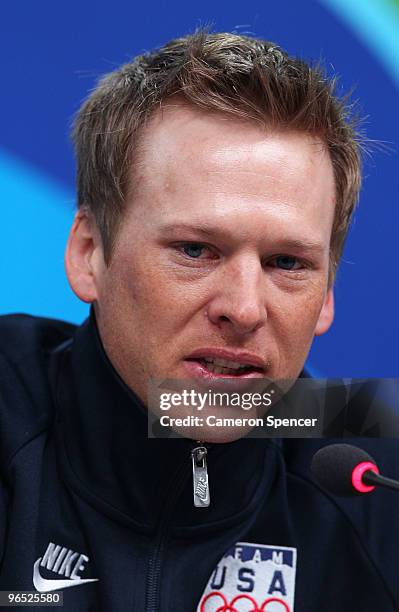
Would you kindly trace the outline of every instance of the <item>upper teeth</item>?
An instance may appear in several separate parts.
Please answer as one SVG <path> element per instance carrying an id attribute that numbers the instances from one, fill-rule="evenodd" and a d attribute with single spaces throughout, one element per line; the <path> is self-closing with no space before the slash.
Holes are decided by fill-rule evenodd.
<path id="1" fill-rule="evenodd" d="M 215 365 L 215 366 L 226 367 L 232 369 L 238 369 L 246 366 L 246 364 L 217 358 L 204 357 L 204 359 L 207 363 L 211 363 Z"/>

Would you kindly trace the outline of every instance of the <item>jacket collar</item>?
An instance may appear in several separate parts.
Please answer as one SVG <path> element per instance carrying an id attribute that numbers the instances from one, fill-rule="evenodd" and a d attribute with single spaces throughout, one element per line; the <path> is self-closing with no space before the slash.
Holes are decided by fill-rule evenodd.
<path id="1" fill-rule="evenodd" d="M 211 503 L 209 508 L 193 508 L 191 450 L 197 445 L 189 439 L 147 439 L 147 409 L 132 390 L 120 378 L 104 351 L 92 311 L 91 316 L 74 334 L 71 350 L 64 352 L 60 366 L 58 431 L 60 436 L 61 462 L 69 483 L 80 496 L 115 518 L 135 525 L 145 530 L 154 528 L 165 516 L 165 508 L 171 504 L 170 521 L 177 529 L 199 529 L 237 520 L 250 513 L 259 505 L 259 500 L 267 494 L 281 467 L 280 450 L 275 442 L 267 440 L 243 439 L 232 443 L 211 445 L 208 452 L 208 469 L 210 485 Z"/>

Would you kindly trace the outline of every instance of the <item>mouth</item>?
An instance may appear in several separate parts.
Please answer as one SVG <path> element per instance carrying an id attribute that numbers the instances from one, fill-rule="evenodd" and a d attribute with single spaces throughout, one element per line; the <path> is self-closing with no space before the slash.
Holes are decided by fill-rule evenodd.
<path id="1" fill-rule="evenodd" d="M 184 360 L 192 376 L 196 377 L 213 379 L 222 378 L 240 379 L 247 378 L 260 378 L 266 376 L 266 364 L 258 356 L 243 352 L 237 353 L 232 353 L 223 349 L 213 349 L 209 351 L 205 350 L 196 351 Z"/>

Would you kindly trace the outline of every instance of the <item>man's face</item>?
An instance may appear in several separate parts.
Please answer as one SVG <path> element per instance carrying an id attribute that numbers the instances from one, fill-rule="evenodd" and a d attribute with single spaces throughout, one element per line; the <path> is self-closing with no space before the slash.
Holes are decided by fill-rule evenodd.
<path id="1" fill-rule="evenodd" d="M 273 379 L 295 379 L 301 371 L 314 336 L 327 330 L 333 318 L 332 291 L 328 289 L 329 247 L 334 211 L 334 180 L 330 158 L 321 141 L 298 132 L 266 131 L 256 125 L 215 114 L 207 114 L 179 104 L 167 106 L 153 117 L 144 132 L 139 163 L 132 172 L 134 191 L 126 203 L 126 210 L 109 267 L 105 266 L 101 251 L 93 258 L 97 321 L 106 352 L 124 381 L 145 401 L 149 379 L 232 376 L 266 376 Z M 221 358 L 232 370 L 226 370 L 208 360 Z M 238 363 L 247 368 L 235 372 Z"/>

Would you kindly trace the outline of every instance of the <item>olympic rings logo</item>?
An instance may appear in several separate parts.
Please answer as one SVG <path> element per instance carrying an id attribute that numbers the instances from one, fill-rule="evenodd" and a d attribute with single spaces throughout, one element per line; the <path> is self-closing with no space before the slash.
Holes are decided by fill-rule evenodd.
<path id="1" fill-rule="evenodd" d="M 240 612 L 234 605 L 240 600 L 248 601 L 253 607 L 244 612 L 266 612 L 270 609 L 269 604 L 274 603 L 279 603 L 281 606 L 281 612 L 290 612 L 289 606 L 282 600 L 280 598 L 274 597 L 267 598 L 259 608 L 256 601 L 252 596 L 245 594 L 240 594 L 234 597 L 229 604 L 223 592 L 213 591 L 204 597 L 200 606 L 200 612 L 206 612 L 205 604 L 211 600 L 221 600 L 221 605 L 213 612 Z"/>

